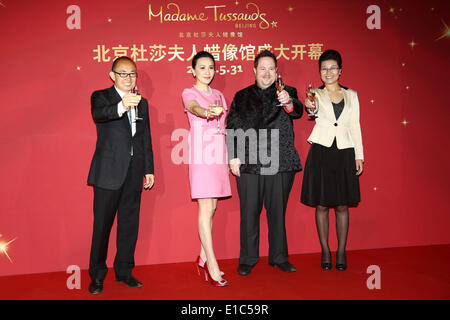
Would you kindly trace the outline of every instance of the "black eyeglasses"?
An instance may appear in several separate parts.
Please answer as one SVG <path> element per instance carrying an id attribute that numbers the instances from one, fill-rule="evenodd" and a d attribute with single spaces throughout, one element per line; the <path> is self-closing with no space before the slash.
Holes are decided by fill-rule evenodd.
<path id="1" fill-rule="evenodd" d="M 325 74 L 329 71 L 333 73 L 337 73 L 337 72 L 339 69 L 339 67 L 335 66 L 333 66 L 329 68 L 322 68 L 321 67 L 320 72 Z"/>
<path id="2" fill-rule="evenodd" d="M 137 77 L 137 73 L 135 72 L 130 73 L 120 72 L 113 71 L 114 73 L 119 75 L 120 77 L 124 79 L 128 77 L 129 75 L 131 78 L 135 78 Z"/>

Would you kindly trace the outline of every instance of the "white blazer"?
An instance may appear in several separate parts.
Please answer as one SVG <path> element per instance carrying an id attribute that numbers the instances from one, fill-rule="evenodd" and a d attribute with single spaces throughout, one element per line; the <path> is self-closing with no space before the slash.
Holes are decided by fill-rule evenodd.
<path id="1" fill-rule="evenodd" d="M 355 159 L 364 160 L 361 130 L 359 119 L 360 116 L 359 103 L 356 91 L 346 88 L 341 86 L 345 104 L 342 112 L 338 120 L 336 119 L 332 103 L 326 88 L 324 87 L 313 89 L 316 93 L 315 97 L 316 105 L 318 108 L 316 123 L 308 140 L 309 143 L 317 143 L 327 147 L 332 145 L 334 138 L 336 139 L 338 149 L 355 148 Z"/>

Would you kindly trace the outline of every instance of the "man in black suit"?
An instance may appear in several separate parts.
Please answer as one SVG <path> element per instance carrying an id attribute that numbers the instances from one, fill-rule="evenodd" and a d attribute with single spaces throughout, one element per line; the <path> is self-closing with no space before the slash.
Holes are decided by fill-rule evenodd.
<path id="1" fill-rule="evenodd" d="M 296 172 L 301 170 L 300 158 L 294 144 L 293 119 L 301 118 L 303 107 L 302 103 L 298 100 L 296 88 L 288 86 L 276 88 L 277 72 L 277 63 L 276 56 L 266 49 L 257 55 L 254 62 L 255 84 L 237 92 L 232 102 L 227 119 L 227 144 L 231 171 L 236 176 L 237 186 L 240 202 L 240 254 L 238 270 L 239 275 L 248 275 L 259 260 L 260 215 L 264 204 L 267 213 L 269 244 L 269 264 L 276 267 L 285 272 L 293 272 L 297 270 L 288 260 L 288 252 L 285 219 L 288 199 L 294 180 Z"/>
<path id="2" fill-rule="evenodd" d="M 117 212 L 117 251 L 114 262 L 116 281 L 123 282 L 129 287 L 139 287 L 143 284 L 131 275 L 134 264 L 134 255 L 139 225 L 139 215 L 142 186 L 146 189 L 152 188 L 154 181 L 154 170 L 148 106 L 147 100 L 139 95 L 130 92 L 136 85 L 137 71 L 135 62 L 127 57 L 120 57 L 115 60 L 112 66 L 112 70 L 109 74 L 114 83 L 112 87 L 94 92 L 91 97 L 91 112 L 97 128 L 97 142 L 88 177 L 88 183 L 93 185 L 94 193 L 94 221 L 89 270 L 90 276 L 92 281 L 89 287 L 89 292 L 96 294 L 103 291 L 103 281 L 107 272 L 106 260 L 110 232 Z M 136 109 L 141 119 L 136 119 Z"/>

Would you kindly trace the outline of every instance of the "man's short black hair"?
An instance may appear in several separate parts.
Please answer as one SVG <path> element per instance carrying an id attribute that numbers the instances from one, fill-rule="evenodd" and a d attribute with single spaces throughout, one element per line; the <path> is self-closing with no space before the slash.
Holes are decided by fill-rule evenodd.
<path id="1" fill-rule="evenodd" d="M 259 59 L 265 57 L 269 57 L 273 59 L 275 63 L 275 67 L 277 67 L 277 60 L 275 55 L 269 50 L 266 49 L 259 52 L 254 61 L 254 68 L 256 69 L 258 65 Z"/>
<path id="2" fill-rule="evenodd" d="M 112 71 L 115 71 L 115 68 L 120 61 L 130 61 L 136 68 L 136 63 L 130 58 L 126 56 L 122 56 L 118 58 L 114 60 L 114 61 L 112 65 Z"/>

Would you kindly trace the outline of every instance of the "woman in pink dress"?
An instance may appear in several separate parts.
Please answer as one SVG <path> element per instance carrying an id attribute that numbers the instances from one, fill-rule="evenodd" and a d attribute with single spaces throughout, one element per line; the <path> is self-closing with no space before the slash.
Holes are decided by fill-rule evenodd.
<path id="1" fill-rule="evenodd" d="M 196 263 L 198 274 L 202 275 L 200 271 L 204 271 L 205 279 L 215 286 L 225 286 L 229 283 L 223 278 L 213 250 L 212 232 L 213 218 L 216 209 L 218 198 L 231 197 L 231 191 L 227 161 L 225 138 L 225 122 L 227 107 L 223 95 L 220 91 L 210 88 L 209 85 L 214 78 L 215 68 L 215 62 L 213 57 L 209 52 L 201 51 L 196 54 L 192 61 L 192 69 L 196 82 L 193 87 L 184 89 L 182 96 L 183 101 L 190 125 L 190 139 L 189 176 L 191 193 L 191 197 L 198 201 L 198 227 L 201 244 L 201 251 Z"/>

